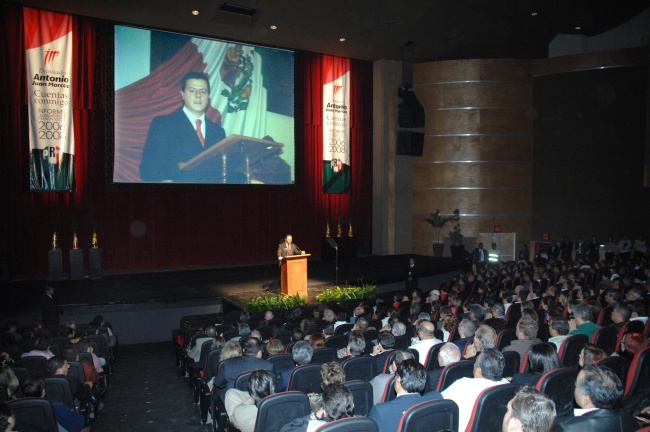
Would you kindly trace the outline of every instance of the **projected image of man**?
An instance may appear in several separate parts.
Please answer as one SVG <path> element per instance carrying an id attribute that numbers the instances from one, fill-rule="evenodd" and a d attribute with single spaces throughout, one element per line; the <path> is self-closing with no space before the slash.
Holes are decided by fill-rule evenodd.
<path id="1" fill-rule="evenodd" d="M 181 99 L 184 106 L 169 114 L 156 117 L 152 120 L 144 147 L 140 168 L 141 180 L 147 182 L 188 182 L 211 183 L 217 182 L 221 172 L 212 165 L 208 164 L 189 170 L 180 170 L 178 163 L 186 162 L 226 137 L 223 128 L 207 118 L 205 113 L 210 101 L 210 87 L 208 75 L 198 72 L 190 72 L 184 76 L 181 82 Z"/>

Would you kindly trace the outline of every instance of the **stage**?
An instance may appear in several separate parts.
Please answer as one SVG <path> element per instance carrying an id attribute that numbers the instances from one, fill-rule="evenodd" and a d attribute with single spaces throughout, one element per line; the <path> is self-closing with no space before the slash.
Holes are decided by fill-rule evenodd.
<path id="1" fill-rule="evenodd" d="M 278 294 L 280 290 L 280 270 L 276 261 L 257 264 L 223 267 L 180 269 L 169 271 L 129 272 L 105 271 L 101 279 L 64 280 L 55 282 L 39 279 L 14 280 L 2 284 L 3 300 L 0 310 L 3 324 L 8 319 L 16 320 L 21 325 L 27 325 L 31 318 L 40 318 L 39 301 L 47 283 L 55 288 L 55 301 L 66 311 L 60 321 L 88 322 L 99 313 L 113 323 L 122 343 L 152 342 L 168 339 L 172 328 L 176 328 L 181 317 L 185 315 L 237 310 L 249 299 L 269 293 Z M 352 285 L 363 283 L 377 285 L 379 293 L 402 290 L 408 261 L 412 255 L 362 257 L 338 262 L 338 271 L 334 262 L 309 259 L 308 280 L 309 303 L 316 302 L 315 297 L 324 287 Z M 425 292 L 438 286 L 440 282 L 449 280 L 460 268 L 461 264 L 449 258 L 437 258 L 425 256 L 415 256 L 417 264 L 421 269 L 420 286 Z"/>

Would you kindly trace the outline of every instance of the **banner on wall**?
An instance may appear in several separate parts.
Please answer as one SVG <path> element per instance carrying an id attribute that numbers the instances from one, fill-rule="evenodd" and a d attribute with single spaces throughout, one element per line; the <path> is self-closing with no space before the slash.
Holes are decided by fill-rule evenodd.
<path id="1" fill-rule="evenodd" d="M 350 152 L 350 59 L 328 56 L 324 56 L 323 61 L 323 177 L 323 193 L 341 194 L 350 192 L 351 175 Z"/>
<path id="2" fill-rule="evenodd" d="M 73 47 L 72 16 L 54 13 L 28 8 L 23 8 L 25 40 L 28 99 L 30 160 L 30 190 L 35 191 L 75 191 L 74 158 L 74 137 L 72 103 L 72 85 Z"/>

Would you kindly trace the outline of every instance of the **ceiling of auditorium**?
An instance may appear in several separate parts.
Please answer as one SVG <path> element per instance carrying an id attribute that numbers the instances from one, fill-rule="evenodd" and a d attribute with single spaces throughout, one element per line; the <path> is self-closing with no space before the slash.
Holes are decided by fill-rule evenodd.
<path id="1" fill-rule="evenodd" d="M 650 0 L 344 0 L 199 0 L 13 0 L 19 3 L 45 9 L 137 25 L 284 48 L 312 51 L 365 60 L 392 59 L 416 63 L 426 61 L 477 58 L 502 58 L 531 59 L 547 57 L 548 44 L 558 34 L 598 35 L 627 21 L 650 6 Z M 223 3 L 255 9 L 253 17 L 231 12 L 218 11 Z"/>

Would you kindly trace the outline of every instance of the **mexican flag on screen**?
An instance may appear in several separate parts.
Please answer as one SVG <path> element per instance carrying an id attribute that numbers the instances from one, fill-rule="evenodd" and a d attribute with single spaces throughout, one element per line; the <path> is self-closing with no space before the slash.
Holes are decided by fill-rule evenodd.
<path id="1" fill-rule="evenodd" d="M 30 190 L 35 191 L 50 191 L 75 190 L 74 159 L 74 135 L 72 105 L 72 71 L 73 47 L 72 16 L 47 12 L 29 8 L 23 8 L 25 40 L 29 122 L 30 168 Z"/>
<path id="2" fill-rule="evenodd" d="M 323 193 L 350 193 L 351 174 L 350 155 L 350 59 L 328 56 L 324 56 L 323 63 L 323 179 Z"/>

